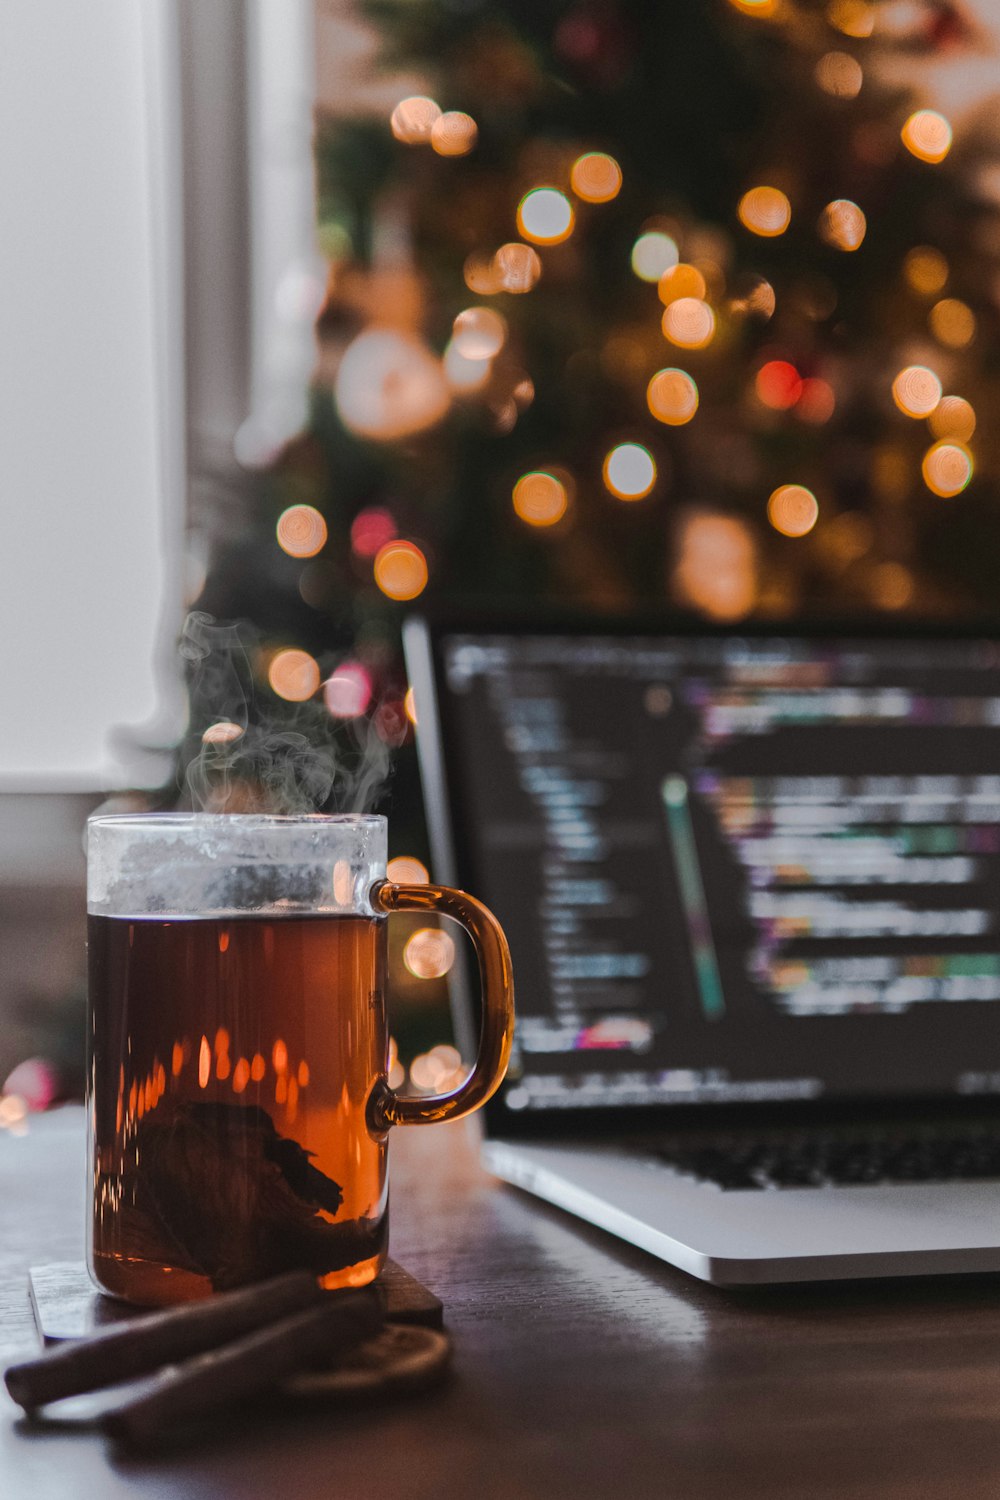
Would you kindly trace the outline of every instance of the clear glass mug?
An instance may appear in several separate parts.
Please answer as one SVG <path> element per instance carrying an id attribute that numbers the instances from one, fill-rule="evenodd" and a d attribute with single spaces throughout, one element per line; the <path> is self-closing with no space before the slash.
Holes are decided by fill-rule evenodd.
<path id="1" fill-rule="evenodd" d="M 375 1277 L 385 1258 L 388 1226 L 387 1137 L 389 1127 L 457 1119 L 485 1103 L 503 1078 L 512 1041 L 513 991 L 508 946 L 497 920 L 474 898 L 443 886 L 394 884 L 386 881 L 386 819 L 376 816 L 148 815 L 94 817 L 88 824 L 89 999 L 88 1110 L 92 1200 L 87 1261 L 95 1284 L 112 1295 L 149 1306 L 186 1300 L 295 1268 L 310 1268 L 327 1287 L 363 1285 Z M 388 1036 L 384 990 L 387 914 L 394 911 L 446 914 L 467 928 L 478 955 L 484 995 L 479 1057 L 467 1079 L 451 1093 L 400 1098 L 387 1082 Z"/>

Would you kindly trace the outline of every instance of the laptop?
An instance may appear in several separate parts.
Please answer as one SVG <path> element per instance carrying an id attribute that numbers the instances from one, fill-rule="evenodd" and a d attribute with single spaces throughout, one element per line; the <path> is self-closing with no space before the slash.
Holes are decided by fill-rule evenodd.
<path id="1" fill-rule="evenodd" d="M 476 892 L 497 914 L 511 942 L 518 1008 L 513 1059 L 506 1081 L 484 1111 L 483 1161 L 501 1178 L 707 1281 L 724 1285 L 1000 1270 L 1000 631 L 709 625 L 682 620 L 495 624 L 410 618 L 403 639 L 418 719 L 418 747 L 436 877 Z M 458 975 L 456 1034 L 464 1056 L 475 1052 L 478 993 Z"/>

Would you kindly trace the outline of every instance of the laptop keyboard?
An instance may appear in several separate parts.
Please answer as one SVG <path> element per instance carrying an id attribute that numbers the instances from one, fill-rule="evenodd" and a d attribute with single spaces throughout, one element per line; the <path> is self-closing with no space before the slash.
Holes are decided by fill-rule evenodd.
<path id="1" fill-rule="evenodd" d="M 1000 1179 L 1000 1122 L 962 1134 L 936 1135 L 917 1133 L 839 1136 L 831 1134 L 752 1140 L 740 1138 L 693 1145 L 670 1141 L 654 1147 L 653 1155 L 676 1170 L 727 1190 L 799 1188 L 897 1183 Z"/>

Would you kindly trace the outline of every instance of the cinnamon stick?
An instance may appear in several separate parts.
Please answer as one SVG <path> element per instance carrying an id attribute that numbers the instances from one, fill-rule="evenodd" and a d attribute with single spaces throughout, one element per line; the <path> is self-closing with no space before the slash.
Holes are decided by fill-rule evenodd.
<path id="1" fill-rule="evenodd" d="M 104 1414 L 99 1421 L 102 1430 L 121 1444 L 134 1450 L 153 1446 L 178 1425 L 204 1415 L 214 1409 L 268 1389 L 288 1375 L 316 1362 L 331 1363 L 375 1335 L 384 1324 L 384 1301 L 379 1290 L 372 1287 L 326 1294 L 319 1304 L 164 1371 L 153 1389 Z"/>
<path id="2" fill-rule="evenodd" d="M 33 1360 L 7 1368 L 4 1378 L 11 1397 L 29 1413 L 42 1405 L 67 1397 L 113 1385 L 225 1343 L 319 1301 L 324 1295 L 315 1277 L 306 1271 L 296 1271 L 253 1285 L 136 1318 L 82 1340 L 69 1342 Z"/>

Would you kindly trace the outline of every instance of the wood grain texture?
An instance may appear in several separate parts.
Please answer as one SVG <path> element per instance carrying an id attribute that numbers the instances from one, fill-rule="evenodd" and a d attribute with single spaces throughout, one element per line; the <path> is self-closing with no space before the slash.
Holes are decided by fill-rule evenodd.
<path id="1" fill-rule="evenodd" d="M 247 1416 L 224 1424 L 214 1442 L 156 1464 L 120 1464 L 97 1436 L 29 1435 L 19 1428 L 12 1403 L 0 1409 L 0 1463 L 5 1495 L 51 1500 L 88 1495 L 195 1500 L 276 1495 L 364 1497 L 403 1492 L 412 1500 L 466 1493 L 490 1500 L 616 1500 L 787 1497 L 797 1500 L 994 1500 L 1000 1492 L 1000 1279 L 988 1278 L 840 1284 L 736 1293 L 713 1289 L 493 1181 L 477 1167 L 474 1127 L 464 1124 L 396 1132 L 392 1144 L 392 1255 L 444 1300 L 454 1341 L 454 1375 L 441 1390 L 349 1411 Z M 8 1358 L 35 1348 L 26 1283 L 27 1266 L 40 1260 L 79 1258 L 83 1223 L 83 1129 L 79 1110 L 33 1120 L 27 1137 L 0 1136 L 0 1344 Z"/>

